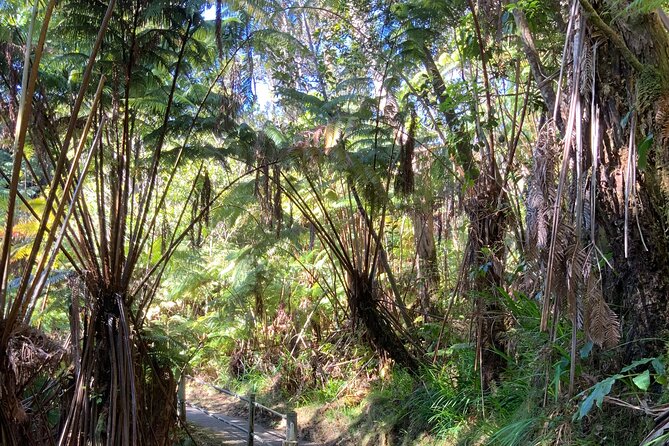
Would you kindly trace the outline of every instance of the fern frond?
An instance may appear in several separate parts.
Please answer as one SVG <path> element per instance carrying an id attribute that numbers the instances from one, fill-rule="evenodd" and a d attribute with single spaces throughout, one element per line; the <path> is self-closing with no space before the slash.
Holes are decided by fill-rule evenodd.
<path id="1" fill-rule="evenodd" d="M 609 306 L 604 299 L 600 282 L 592 274 L 588 280 L 586 306 L 585 330 L 588 337 L 592 342 L 602 347 L 608 348 L 617 345 L 621 336 L 620 323 L 616 314 Z"/>

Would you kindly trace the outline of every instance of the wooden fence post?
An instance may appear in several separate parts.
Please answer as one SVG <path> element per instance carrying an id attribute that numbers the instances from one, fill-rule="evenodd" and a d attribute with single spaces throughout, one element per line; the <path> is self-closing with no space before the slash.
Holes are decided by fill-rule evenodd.
<path id="1" fill-rule="evenodd" d="M 286 414 L 286 439 L 283 443 L 283 446 L 298 446 L 297 431 L 297 415 L 295 411 L 291 411 Z"/>
<path id="2" fill-rule="evenodd" d="M 177 408 L 179 418 L 182 423 L 186 423 L 186 408 L 185 404 L 186 394 L 186 390 L 185 375 L 182 373 L 180 377 L 178 385 L 177 398 L 178 405 Z"/>
<path id="3" fill-rule="evenodd" d="M 255 407 L 255 401 L 256 397 L 255 393 L 251 393 L 248 397 L 249 405 L 248 431 L 247 446 L 254 446 L 254 429 Z"/>

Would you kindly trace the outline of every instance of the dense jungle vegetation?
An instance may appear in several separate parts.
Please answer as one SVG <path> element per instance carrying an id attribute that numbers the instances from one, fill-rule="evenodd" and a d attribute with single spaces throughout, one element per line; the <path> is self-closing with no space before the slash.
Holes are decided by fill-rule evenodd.
<path id="1" fill-rule="evenodd" d="M 177 416 L 177 383 L 183 374 L 193 374 L 243 391 L 255 388 L 262 400 L 299 410 L 306 435 L 325 444 L 456 445 L 669 445 L 667 346 L 669 323 L 669 22 L 662 0 L 311 0 L 32 0 L 0 0 L 0 440 L 1 445 L 190 445 Z"/>

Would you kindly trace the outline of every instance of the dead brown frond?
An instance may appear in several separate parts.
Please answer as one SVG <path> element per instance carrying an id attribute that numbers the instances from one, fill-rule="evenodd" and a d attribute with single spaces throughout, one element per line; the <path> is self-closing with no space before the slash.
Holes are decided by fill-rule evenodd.
<path id="1" fill-rule="evenodd" d="M 657 135 L 655 142 L 657 149 L 655 153 L 656 158 L 655 163 L 658 169 L 661 188 L 665 194 L 669 193 L 669 156 L 665 149 L 669 143 L 669 94 L 664 94 L 655 104 L 654 134 Z"/>
<path id="2" fill-rule="evenodd" d="M 531 252 L 536 254 L 536 250 L 546 248 L 548 240 L 549 224 L 552 208 L 551 204 L 555 198 L 555 178 L 557 143 L 555 122 L 551 120 L 546 123 L 539 132 L 533 154 L 534 161 L 531 172 L 531 180 L 528 187 L 526 225 L 528 248 Z"/>
<path id="3" fill-rule="evenodd" d="M 581 55 L 580 68 L 581 72 L 579 77 L 580 81 L 579 90 L 581 95 L 586 98 L 590 95 L 592 86 L 591 75 L 593 68 L 593 49 L 588 38 L 583 42 L 583 46 Z"/>
<path id="4" fill-rule="evenodd" d="M 395 181 L 395 189 L 399 194 L 408 195 L 414 192 L 414 169 L 413 165 L 414 161 L 415 137 L 417 121 L 417 115 L 414 109 L 412 112 L 411 119 L 406 140 L 401 140 L 400 153 L 400 163 L 397 175 Z"/>
<path id="5" fill-rule="evenodd" d="M 593 55 L 597 48 L 592 48 L 581 32 L 578 40 L 581 46 L 575 44 L 574 52 L 579 55 L 572 77 L 571 94 L 571 102 L 565 140 L 560 142 L 553 120 L 546 123 L 539 133 L 533 153 L 534 160 L 528 185 L 527 204 L 527 251 L 532 264 L 535 277 L 545 277 L 541 328 L 550 330 L 550 339 L 554 340 L 560 318 L 567 315 L 572 322 L 570 383 L 569 392 L 573 393 L 577 344 L 577 330 L 596 325 L 596 338 L 598 342 L 614 345 L 619 337 L 619 329 L 615 315 L 608 307 L 600 292 L 599 299 L 591 298 L 594 251 L 586 241 L 593 229 L 591 198 L 594 192 L 592 182 L 588 186 L 586 160 L 581 123 L 585 118 L 579 97 L 591 94 L 594 65 Z M 593 308 L 603 317 L 593 322 L 589 321 Z M 558 153 L 563 153 L 558 172 Z M 604 323 L 608 324 L 604 333 Z M 591 172 L 591 177 L 597 173 Z"/>
<path id="6" fill-rule="evenodd" d="M 601 347 L 610 348 L 618 344 L 621 336 L 620 323 L 616 313 L 612 310 L 604 299 L 601 286 L 601 282 L 592 274 L 589 275 L 587 284 L 586 303 L 585 310 L 586 310 L 584 331 L 591 341 Z"/>
<path id="7" fill-rule="evenodd" d="M 6 418 L 20 425 L 30 419 L 25 409 L 18 397 L 27 386 L 31 384 L 40 372 L 50 373 L 61 361 L 67 352 L 61 345 L 49 338 L 42 332 L 25 324 L 18 324 L 13 330 L 9 338 L 7 348 L 7 357 L 9 373 L 4 376 L 3 384 L 0 388 L 0 407 Z M 0 378 L 4 375 L 0 372 Z"/>
<path id="8" fill-rule="evenodd" d="M 42 332 L 25 324 L 21 324 L 14 329 L 9 340 L 8 349 L 10 362 L 17 378 L 17 385 L 23 387 L 29 384 L 36 376 L 41 371 L 49 371 L 53 366 L 57 365 L 67 352 L 63 346 L 52 340 Z"/>

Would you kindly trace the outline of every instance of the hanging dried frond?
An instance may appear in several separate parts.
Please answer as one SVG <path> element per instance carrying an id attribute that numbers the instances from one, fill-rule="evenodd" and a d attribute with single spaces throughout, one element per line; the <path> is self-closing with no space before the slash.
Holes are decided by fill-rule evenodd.
<path id="1" fill-rule="evenodd" d="M 272 169 L 273 181 L 272 181 L 274 189 L 273 200 L 273 214 L 272 216 L 273 224 L 275 228 L 277 236 L 279 236 L 281 229 L 283 217 L 282 197 L 281 188 L 281 169 L 279 164 L 277 162 Z"/>
<path id="2" fill-rule="evenodd" d="M 669 194 L 669 155 L 666 150 L 662 150 L 669 142 L 669 94 L 664 94 L 655 104 L 654 128 L 653 132 L 655 136 L 655 144 L 658 150 L 655 150 L 656 159 L 655 164 L 658 170 L 658 176 L 660 180 L 660 185 L 665 194 Z"/>
<path id="3" fill-rule="evenodd" d="M 601 286 L 601 282 L 592 274 L 588 277 L 585 307 L 585 325 L 584 329 L 589 339 L 594 343 L 602 347 L 609 348 L 618 344 L 621 336 L 620 323 L 616 313 L 612 310 L 604 299 Z"/>
<path id="4" fill-rule="evenodd" d="M 555 163 L 558 146 L 556 135 L 557 130 L 554 121 L 550 120 L 544 125 L 539 133 L 533 153 L 533 162 L 527 197 L 527 204 L 526 225 L 528 248 L 530 252 L 535 252 L 546 248 L 548 241 L 549 223 L 552 212 L 552 204 L 555 198 Z"/>
<path id="5" fill-rule="evenodd" d="M 204 240 L 203 233 L 204 228 L 210 225 L 210 208 L 212 193 L 212 185 L 206 169 L 204 169 L 201 182 L 197 183 L 196 189 L 191 207 L 191 220 L 196 222 L 190 233 L 191 243 L 192 247 L 201 247 Z M 202 218 L 196 218 L 202 213 Z M 170 238 L 163 238 L 166 242 Z M 166 219 L 162 221 L 166 224 Z"/>
<path id="6" fill-rule="evenodd" d="M 272 222 L 273 208 L 273 200 L 271 194 L 270 154 L 272 149 L 273 141 L 263 132 L 259 132 L 255 141 L 255 163 L 257 167 L 256 174 L 256 179 L 254 187 L 254 194 L 257 198 L 260 205 L 263 221 L 266 225 L 270 226 Z"/>
<path id="7" fill-rule="evenodd" d="M 341 136 L 341 129 L 337 122 L 330 122 L 325 127 L 323 132 L 324 146 L 324 153 L 329 154 L 332 149 L 338 144 Z"/>
<path id="8" fill-rule="evenodd" d="M 398 173 L 395 182 L 395 191 L 401 195 L 408 195 L 414 192 L 414 177 L 413 162 L 415 146 L 415 136 L 417 120 L 417 115 L 414 109 L 412 110 L 411 119 L 406 140 L 402 142 L 401 146 L 399 159 L 400 163 Z"/>
<path id="9" fill-rule="evenodd" d="M 661 441 L 659 437 L 663 436 L 669 429 L 669 405 L 666 404 L 661 406 L 650 409 L 651 413 L 655 416 L 655 426 L 647 435 L 640 444 L 642 446 L 648 446 L 652 445 L 661 446 L 666 446 L 668 442 L 667 440 Z"/>
<path id="10" fill-rule="evenodd" d="M 580 83 L 579 88 L 580 94 L 584 97 L 588 97 L 591 92 L 592 84 L 593 54 L 593 49 L 588 38 L 583 41 L 583 46 L 581 54 L 580 68 L 581 72 L 579 78 Z"/>
<path id="11" fill-rule="evenodd" d="M 397 124 L 397 119 L 400 109 L 397 99 L 394 94 L 390 93 L 385 96 L 385 104 L 383 108 L 383 114 L 388 120 L 392 124 Z"/>
<path id="12" fill-rule="evenodd" d="M 25 324 L 20 324 L 14 330 L 10 336 L 8 347 L 8 354 L 10 363 L 15 372 L 17 386 L 24 388 L 29 383 L 36 377 L 39 372 L 47 371 L 58 365 L 67 352 L 60 344 L 52 340 L 40 331 Z"/>

